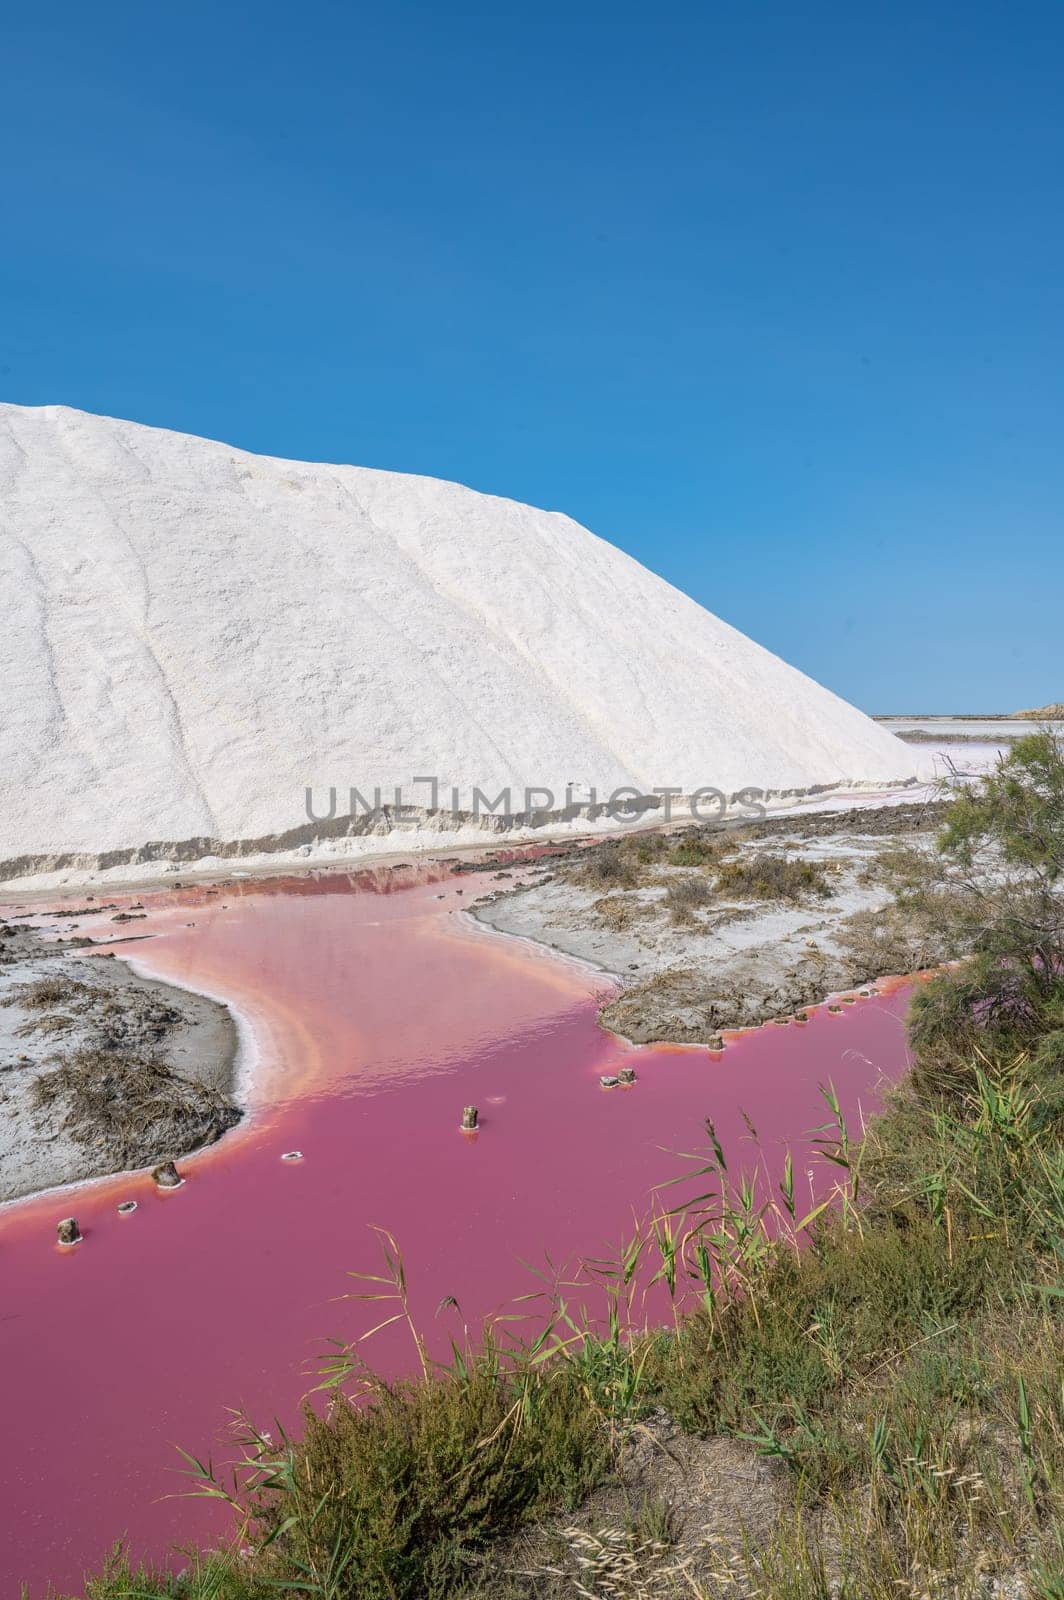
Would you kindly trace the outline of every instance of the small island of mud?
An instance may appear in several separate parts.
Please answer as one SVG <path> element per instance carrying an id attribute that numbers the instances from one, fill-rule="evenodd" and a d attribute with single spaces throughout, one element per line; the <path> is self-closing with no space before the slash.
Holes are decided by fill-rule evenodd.
<path id="1" fill-rule="evenodd" d="M 705 826 L 645 831 L 567 851 L 551 860 L 547 876 L 492 892 L 472 908 L 474 916 L 496 930 L 533 939 L 614 974 L 625 988 L 599 1012 L 604 1026 L 633 1042 L 714 1043 L 722 1032 L 786 1018 L 843 990 L 940 964 L 957 954 L 941 927 L 897 903 L 889 866 L 901 851 L 928 853 L 942 820 L 942 804 L 930 802 L 775 818 L 735 827 Z"/>
<path id="2" fill-rule="evenodd" d="M 239 1120 L 241 1112 L 232 1096 L 237 1044 L 234 1022 L 225 1007 L 209 999 L 139 976 L 112 954 L 86 956 L 26 925 L 0 923 L 0 1202 L 57 1185 L 156 1164 L 212 1142 Z"/>

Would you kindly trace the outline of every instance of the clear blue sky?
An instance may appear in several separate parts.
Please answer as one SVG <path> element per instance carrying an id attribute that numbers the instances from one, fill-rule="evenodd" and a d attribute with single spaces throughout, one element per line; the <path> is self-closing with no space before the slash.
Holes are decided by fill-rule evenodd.
<path id="1" fill-rule="evenodd" d="M 62 403 L 225 439 L 252 450 L 429 473 L 568 512 L 866 710 L 993 709 L 1064 697 L 1064 8 L 1059 4 L 818 3 L 585 5 L 274 3 L 58 3 L 5 16 L 0 92 L 4 171 L 0 227 L 0 396 L 23 403 Z"/>

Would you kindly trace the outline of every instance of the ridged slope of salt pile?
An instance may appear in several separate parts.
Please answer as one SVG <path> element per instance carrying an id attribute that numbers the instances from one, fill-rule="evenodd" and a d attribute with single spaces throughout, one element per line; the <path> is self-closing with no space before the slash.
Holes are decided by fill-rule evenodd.
<path id="1" fill-rule="evenodd" d="M 403 786 L 409 800 L 414 775 L 495 792 L 545 784 L 561 797 L 566 785 L 698 788 L 788 790 L 912 778 L 914 755 L 875 723 L 568 518 L 429 478 L 260 457 L 214 442 L 70 410 L 0 405 L 0 860 L 64 851 L 103 852 L 205 835 L 222 841 L 279 834 L 305 825 L 305 788 Z"/>

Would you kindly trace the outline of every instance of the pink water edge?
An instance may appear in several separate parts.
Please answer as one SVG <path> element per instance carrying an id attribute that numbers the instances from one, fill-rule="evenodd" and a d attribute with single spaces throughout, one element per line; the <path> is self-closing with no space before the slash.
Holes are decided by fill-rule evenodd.
<path id="1" fill-rule="evenodd" d="M 147 919 L 120 925 L 122 934 L 149 935 L 115 946 L 143 971 L 228 1000 L 240 1018 L 250 1112 L 242 1125 L 213 1148 L 182 1163 L 186 1184 L 163 1194 L 142 1174 L 89 1183 L 0 1208 L 0 1367 L 4 1382 L 0 1557 L 4 1594 L 75 1586 L 121 1536 L 137 1558 L 166 1559 L 176 1544 L 222 1541 L 230 1525 L 216 1504 L 186 1497 L 177 1447 L 226 1461 L 229 1409 L 246 1408 L 260 1426 L 292 1425 L 330 1338 L 352 1339 L 387 1311 L 338 1298 L 360 1286 L 345 1274 L 381 1270 L 372 1224 L 391 1230 L 403 1250 L 415 1314 L 436 1352 L 536 1282 L 525 1264 L 562 1263 L 617 1247 L 660 1184 L 685 1169 L 677 1153 L 705 1147 L 704 1118 L 711 1116 L 735 1167 L 758 1161 L 743 1113 L 755 1124 L 766 1163 L 778 1173 L 788 1147 L 805 1193 L 824 1192 L 830 1179 L 807 1136 L 827 1116 L 818 1086 L 833 1083 L 852 1129 L 877 1105 L 879 1088 L 906 1067 L 903 988 L 860 1001 L 837 1015 L 817 1010 L 806 1026 L 771 1027 L 731 1040 L 723 1054 L 676 1046 L 632 1049 L 598 1028 L 596 1011 L 613 980 L 523 942 L 485 932 L 461 911 L 484 882 L 436 867 L 244 882 L 146 897 Z M 397 1326 L 380 1335 L 366 1352 L 390 1375 L 413 1366 L 408 1336 Z M 85 1241 L 71 1250 L 55 1244 L 55 1221 L 75 1213 Z M 603 1090 L 598 1078 L 624 1062 L 638 1068 L 634 1088 Z M 120 935 L 106 917 L 84 918 L 78 931 L 102 939 Z M 482 1123 L 474 1138 L 458 1132 L 462 1106 L 476 1103 Z"/>

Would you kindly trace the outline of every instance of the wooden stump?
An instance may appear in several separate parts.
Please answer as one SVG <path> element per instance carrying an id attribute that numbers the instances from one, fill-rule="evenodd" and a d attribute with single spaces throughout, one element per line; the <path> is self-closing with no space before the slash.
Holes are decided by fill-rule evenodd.
<path id="1" fill-rule="evenodd" d="M 57 1236 L 60 1243 L 66 1245 L 73 1245 L 81 1242 L 82 1237 L 77 1220 L 73 1216 L 61 1220 L 57 1225 Z"/>
<path id="2" fill-rule="evenodd" d="M 477 1131 L 478 1127 L 478 1108 L 475 1106 L 468 1106 L 463 1109 L 461 1127 L 462 1131 Z"/>

